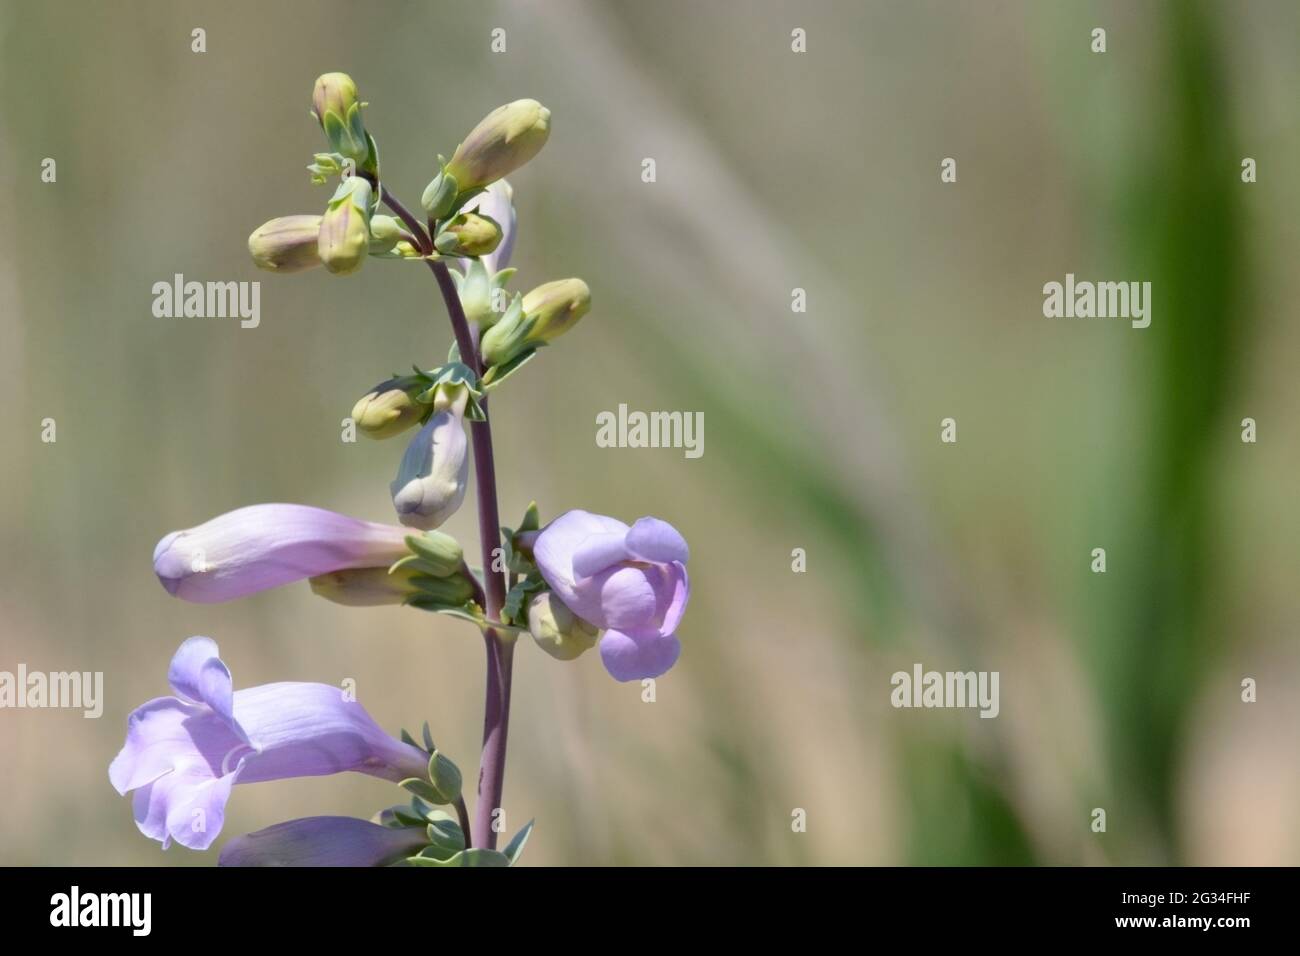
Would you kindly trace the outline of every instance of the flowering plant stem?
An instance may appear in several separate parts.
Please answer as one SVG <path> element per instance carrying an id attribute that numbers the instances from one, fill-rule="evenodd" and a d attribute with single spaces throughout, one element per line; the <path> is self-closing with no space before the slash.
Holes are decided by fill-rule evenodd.
<path id="1" fill-rule="evenodd" d="M 500 807 L 504 781 L 514 646 L 514 638 L 488 626 L 483 629 L 486 648 L 487 668 L 485 698 L 484 731 L 475 814 L 471 834 L 473 847 L 496 849 L 497 839 L 493 813 Z M 506 596 L 505 573 L 492 570 L 500 549 L 500 524 L 488 403 L 486 396 L 480 401 L 484 420 L 470 422 L 477 495 L 480 540 L 485 590 L 485 611 L 488 621 L 498 621 Z M 443 260 L 426 260 L 438 283 L 462 360 L 480 379 L 483 374 L 476 337 L 464 313 L 457 290 Z M 384 203 L 404 222 L 426 254 L 432 251 L 432 239 L 422 223 L 386 188 L 381 191 Z"/>

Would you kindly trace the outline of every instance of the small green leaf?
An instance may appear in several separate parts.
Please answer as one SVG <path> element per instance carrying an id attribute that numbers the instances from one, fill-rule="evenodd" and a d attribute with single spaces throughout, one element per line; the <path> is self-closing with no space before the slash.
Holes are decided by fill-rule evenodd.
<path id="1" fill-rule="evenodd" d="M 464 835 L 458 822 L 450 817 L 428 823 L 426 829 L 430 845 L 422 854 L 441 859 L 447 859 L 466 848 Z"/>
<path id="2" fill-rule="evenodd" d="M 490 368 L 485 374 L 482 381 L 482 387 L 484 391 L 494 390 L 536 355 L 539 348 L 531 348 L 512 359 L 503 365 Z"/>
<path id="3" fill-rule="evenodd" d="M 398 805 L 384 809 L 375 816 L 374 822 L 389 828 L 401 828 L 426 826 L 427 822 L 421 815 L 417 813 L 408 805 Z"/>
<path id="4" fill-rule="evenodd" d="M 435 744 L 432 738 L 429 723 L 425 721 L 422 727 L 422 735 L 425 745 L 424 749 L 431 753 L 436 750 Z"/>
<path id="5" fill-rule="evenodd" d="M 545 581 L 539 576 L 529 576 L 519 581 L 511 588 L 506 597 L 502 610 L 502 622 L 506 624 L 515 624 L 523 620 L 525 606 L 531 598 L 545 588 Z"/>
<path id="6" fill-rule="evenodd" d="M 521 830 L 517 832 L 504 849 L 504 855 L 509 859 L 511 867 L 516 864 L 532 831 L 535 820 L 530 820 Z"/>
<path id="7" fill-rule="evenodd" d="M 432 804 L 440 804 L 444 802 L 429 781 L 418 778 L 408 778 L 400 781 L 399 786 L 411 793 Z"/>
<path id="8" fill-rule="evenodd" d="M 429 777 L 433 791 L 441 797 L 434 802 L 445 805 L 454 803 L 461 795 L 463 780 L 462 775 L 455 763 L 435 749 L 430 758 L 428 767 Z"/>

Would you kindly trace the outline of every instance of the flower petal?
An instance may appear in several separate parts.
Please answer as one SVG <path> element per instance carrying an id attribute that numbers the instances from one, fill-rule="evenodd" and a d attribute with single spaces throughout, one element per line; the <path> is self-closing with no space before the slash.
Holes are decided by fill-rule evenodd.
<path id="1" fill-rule="evenodd" d="M 685 564 L 689 557 L 689 548 L 683 536 L 669 523 L 653 517 L 642 517 L 636 521 L 628 532 L 626 538 L 626 544 L 629 554 L 639 560 L 664 564 L 678 563 Z"/>
<path id="2" fill-rule="evenodd" d="M 573 566 L 575 554 L 591 536 L 611 534 L 626 535 L 629 526 L 612 518 L 580 510 L 571 510 L 555 519 L 539 534 L 534 546 L 534 558 L 545 580 L 570 608 L 584 617 L 576 605 L 579 601 L 574 590 L 575 574 Z"/>
<path id="3" fill-rule="evenodd" d="M 217 643 L 210 638 L 195 636 L 184 641 L 171 661 L 167 680 L 179 697 L 190 702 L 206 704 L 229 724 L 240 737 L 245 736 L 234 721 L 232 710 L 233 688 L 231 673 L 220 659 Z"/>
<path id="4" fill-rule="evenodd" d="M 689 600 L 690 592 L 689 576 L 684 565 L 676 562 L 668 569 L 666 585 L 657 590 L 661 601 L 667 597 L 666 604 L 662 604 L 660 631 L 666 634 L 672 634 L 677 630 Z"/>
<path id="5" fill-rule="evenodd" d="M 627 534 L 621 531 L 590 535 L 574 553 L 572 567 L 574 578 L 579 579 L 592 576 L 631 557 L 626 544 Z"/>
<path id="6" fill-rule="evenodd" d="M 247 759 L 239 782 L 245 783 L 355 771 L 395 781 L 427 773 L 428 754 L 388 735 L 357 701 L 339 687 L 315 683 L 283 682 L 252 687 L 234 692 L 234 714 L 258 752 Z"/>
<path id="7" fill-rule="evenodd" d="M 678 659 L 681 649 L 680 641 L 670 634 L 664 635 L 653 633 L 638 635 L 611 629 L 605 633 L 600 642 L 601 658 L 608 672 L 619 682 L 658 677 L 670 669 Z"/>
<path id="8" fill-rule="evenodd" d="M 133 803 L 136 823 L 143 834 L 161 841 L 165 850 L 172 839 L 191 849 L 201 850 L 209 847 L 219 834 L 224 822 L 224 809 L 237 775 L 237 770 L 215 778 L 201 766 L 191 766 L 167 774 L 135 793 Z"/>
<path id="9" fill-rule="evenodd" d="M 201 603 L 221 602 L 335 570 L 386 565 L 407 554 L 404 539 L 408 532 L 404 528 L 367 522 L 322 509 L 292 504 L 266 504 L 237 509 L 189 530 L 170 533 L 159 542 L 154 554 L 154 569 L 167 591 L 183 599 Z"/>
<path id="10" fill-rule="evenodd" d="M 416 853 L 429 843 L 425 828 L 392 828 L 349 817 L 320 816 L 291 820 L 251 833 L 233 838 L 222 850 L 219 859 L 220 866 L 281 866 L 364 867 L 383 866 Z"/>
<path id="11" fill-rule="evenodd" d="M 233 769 L 238 756 L 251 749 L 226 721 L 205 706 L 168 697 L 155 699 L 136 709 L 129 717 L 126 742 L 109 767 L 110 782 L 122 794 L 147 785 L 180 767 L 205 768 L 208 777 L 216 777 Z"/>

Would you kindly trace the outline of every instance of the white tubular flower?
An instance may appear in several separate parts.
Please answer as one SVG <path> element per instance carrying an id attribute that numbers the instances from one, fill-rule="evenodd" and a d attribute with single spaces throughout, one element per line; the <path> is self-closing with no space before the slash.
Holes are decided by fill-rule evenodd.
<path id="1" fill-rule="evenodd" d="M 468 478 L 468 442 L 463 419 L 468 397 L 468 391 L 463 387 L 441 389 L 434 405 L 436 412 L 413 438 L 405 452 L 390 490 L 399 521 L 404 525 L 428 531 L 441 526 L 463 504 Z"/>

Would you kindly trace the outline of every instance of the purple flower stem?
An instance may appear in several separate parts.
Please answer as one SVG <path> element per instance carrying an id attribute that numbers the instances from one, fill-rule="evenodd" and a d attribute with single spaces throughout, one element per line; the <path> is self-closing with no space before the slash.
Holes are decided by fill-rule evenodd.
<path id="1" fill-rule="evenodd" d="M 496 849 L 497 833 L 493 826 L 495 811 L 500 807 L 503 790 L 509 717 L 514 640 L 489 627 L 484 629 L 487 661 L 484 730 L 473 838 L 475 847 Z M 498 621 L 506 593 L 504 574 L 491 569 L 500 547 L 500 521 L 496 490 L 493 448 L 487 402 L 486 397 L 480 402 L 485 420 L 470 422 L 476 479 L 480 539 L 486 595 L 485 613 L 490 621 Z M 480 378 L 482 371 L 477 344 L 464 314 L 458 294 L 445 263 L 439 260 L 428 263 L 438 281 L 451 321 L 462 358 Z"/>
<path id="2" fill-rule="evenodd" d="M 396 197 L 391 195 L 385 187 L 382 191 L 382 200 L 404 223 L 415 238 L 417 247 L 426 255 L 433 251 L 432 242 L 429 235 L 425 230 L 419 219 L 404 206 Z M 367 175 L 366 177 L 371 183 L 373 187 L 378 187 L 378 181 Z"/>
<path id="3" fill-rule="evenodd" d="M 496 849 L 498 835 L 493 826 L 495 812 L 500 806 L 503 791 L 511 691 L 514 639 L 491 627 L 483 628 L 487 660 L 484 729 L 475 817 L 469 834 L 474 847 Z M 480 542 L 485 583 L 485 611 L 488 621 L 498 621 L 506 594 L 505 574 L 491 571 L 500 543 L 500 524 L 490 423 L 486 397 L 480 401 L 485 420 L 470 422 L 477 490 Z M 480 379 L 483 373 L 475 337 L 464 313 L 456 287 L 443 260 L 425 260 L 438 282 L 462 360 Z M 408 226 L 427 255 L 433 245 L 422 223 L 386 188 L 382 190 L 383 202 Z"/>

